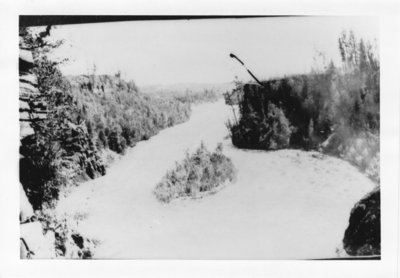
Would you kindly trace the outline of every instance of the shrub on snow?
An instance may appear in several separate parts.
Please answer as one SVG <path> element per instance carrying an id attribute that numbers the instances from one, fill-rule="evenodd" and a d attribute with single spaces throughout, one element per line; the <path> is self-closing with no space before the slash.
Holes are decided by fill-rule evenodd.
<path id="1" fill-rule="evenodd" d="M 214 152 L 209 152 L 203 144 L 192 154 L 186 153 L 185 159 L 180 163 L 176 163 L 175 168 L 167 173 L 157 185 L 154 191 L 154 193 L 159 200 L 163 202 L 168 202 L 175 198 L 186 196 L 195 197 L 200 193 L 205 192 L 212 191 L 217 187 L 228 181 L 233 181 L 236 176 L 236 171 L 231 160 L 223 154 L 222 144 L 219 144 Z"/>

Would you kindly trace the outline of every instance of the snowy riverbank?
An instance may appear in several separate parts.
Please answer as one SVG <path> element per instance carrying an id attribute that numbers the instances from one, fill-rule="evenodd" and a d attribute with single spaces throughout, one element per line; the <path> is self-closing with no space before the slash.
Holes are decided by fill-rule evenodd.
<path id="1" fill-rule="evenodd" d="M 231 115 L 231 108 L 219 102 L 194 106 L 191 119 L 187 122 L 162 131 L 147 141 L 140 142 L 123 157 L 111 166 L 106 176 L 80 184 L 67 198 L 60 200 L 57 210 L 58 214 L 85 215 L 79 225 L 80 232 L 87 237 L 98 239 L 101 243 L 95 251 L 94 258 L 197 259 L 297 259 L 335 257 L 335 250 L 340 244 L 347 226 L 351 208 L 362 197 L 373 188 L 373 183 L 350 164 L 337 158 L 296 150 L 286 150 L 271 152 L 239 150 L 233 147 L 229 139 L 224 139 L 228 133 L 224 123 Z M 212 150 L 218 142 L 223 142 L 225 154 L 231 158 L 238 171 L 237 183 L 225 185 L 218 193 L 195 200 L 176 200 L 168 204 L 159 203 L 152 192 L 156 184 L 166 172 L 174 166 L 174 162 L 183 158 L 186 149 L 193 150 L 199 146 L 201 139 Z"/>

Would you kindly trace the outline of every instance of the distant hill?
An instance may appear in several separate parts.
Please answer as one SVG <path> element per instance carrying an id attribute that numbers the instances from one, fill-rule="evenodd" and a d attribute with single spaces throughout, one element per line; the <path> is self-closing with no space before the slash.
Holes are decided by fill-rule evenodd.
<path id="1" fill-rule="evenodd" d="M 224 83 L 180 83 L 165 85 L 158 84 L 143 86 L 140 87 L 140 91 L 144 93 L 157 94 L 164 93 L 168 94 L 169 93 L 180 93 L 191 92 L 195 93 L 202 92 L 206 90 L 214 90 L 216 93 L 221 94 L 225 93 L 227 91 L 231 91 L 234 87 L 233 82 L 226 82 Z"/>

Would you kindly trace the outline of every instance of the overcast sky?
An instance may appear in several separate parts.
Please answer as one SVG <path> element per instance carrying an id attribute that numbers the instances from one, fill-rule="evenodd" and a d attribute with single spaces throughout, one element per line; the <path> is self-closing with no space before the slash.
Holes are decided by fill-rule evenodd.
<path id="1" fill-rule="evenodd" d="M 244 80 L 248 80 L 249 76 L 237 62 L 229 57 L 229 53 L 233 52 L 261 79 L 287 74 L 309 72 L 317 50 L 322 52 L 336 63 L 340 61 L 337 40 L 342 30 L 353 30 L 357 37 L 369 40 L 378 39 L 379 33 L 379 23 L 377 18 L 353 17 L 293 17 L 288 18 L 226 19 L 131 22 L 105 23 L 70 25 L 60 26 L 51 32 L 54 38 L 65 39 L 65 44 L 54 52 L 54 56 L 67 57 L 71 60 L 61 67 L 64 74 L 87 74 L 96 65 L 98 74 L 114 74 L 120 69 L 126 79 L 132 79 L 140 86 L 154 84 L 169 84 L 191 82 L 201 83 L 228 82 L 233 80 L 235 75 Z"/>

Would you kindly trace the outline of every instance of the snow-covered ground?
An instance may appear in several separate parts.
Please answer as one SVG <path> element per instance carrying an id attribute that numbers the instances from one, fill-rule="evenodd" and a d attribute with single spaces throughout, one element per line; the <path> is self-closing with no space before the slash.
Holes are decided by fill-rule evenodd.
<path id="1" fill-rule="evenodd" d="M 297 150 L 284 150 L 272 152 L 242 150 L 236 149 L 226 137 L 228 133 L 224 123 L 231 115 L 231 108 L 220 102 L 194 106 L 191 119 L 187 122 L 162 131 L 151 139 L 140 143 L 109 168 L 106 176 L 86 182 L 73 190 L 69 196 L 59 202 L 56 212 L 84 218 L 79 225 L 80 232 L 87 237 L 99 239 L 101 243 L 95 251 L 94 258 L 197 259 L 298 259 L 336 257 L 335 248 L 340 246 L 352 206 L 362 197 L 373 188 L 373 183 L 347 162 L 335 158 Z M 175 200 L 168 204 L 160 203 L 152 193 L 157 183 L 166 172 L 174 166 L 174 162 L 183 158 L 186 150 L 195 150 L 202 139 L 210 150 L 215 148 L 218 142 L 223 142 L 225 154 L 231 158 L 238 171 L 237 181 L 220 189 L 218 193 L 199 199 Z"/>

